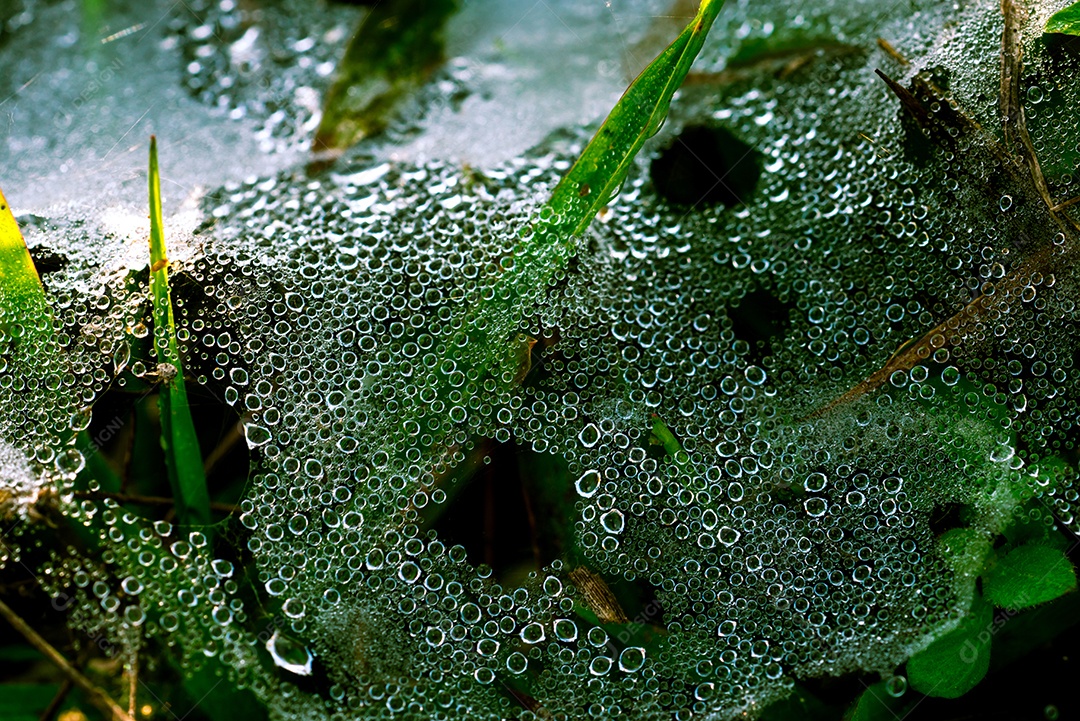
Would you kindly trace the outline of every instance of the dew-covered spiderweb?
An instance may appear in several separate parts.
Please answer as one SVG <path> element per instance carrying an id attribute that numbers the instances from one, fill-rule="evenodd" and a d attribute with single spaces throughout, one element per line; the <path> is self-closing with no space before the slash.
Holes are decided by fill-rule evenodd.
<path id="1" fill-rule="evenodd" d="M 533 292 L 508 297 L 500 291 L 522 232 L 596 127 L 568 124 L 525 152 L 475 167 L 430 150 L 431 118 L 475 112 L 473 95 L 499 75 L 498 58 L 480 53 L 453 59 L 399 122 L 406 160 L 375 140 L 317 178 L 290 164 L 347 23 L 354 15 L 310 17 L 281 2 L 268 25 L 244 27 L 233 2 L 173 14 L 145 41 L 174 54 L 176 103 L 214 109 L 214 121 L 271 158 L 257 177 L 215 181 L 169 217 L 181 347 L 195 384 L 216 394 L 241 417 L 252 461 L 237 516 L 209 534 L 146 518 L 85 492 L 87 460 L 74 444 L 151 324 L 143 237 L 91 202 L 21 217 L 33 254 L 54 259 L 44 280 L 54 316 L 47 362 L 0 354 L 0 454 L 6 519 L 25 519 L 5 535 L 4 564 L 32 558 L 49 593 L 70 599 L 70 624 L 125 648 L 166 647 L 184 669 L 206 668 L 256 695 L 279 719 L 732 718 L 786 696 L 796 679 L 891 670 L 966 613 L 976 577 L 943 557 L 935 537 L 960 524 L 992 539 L 1021 505 L 1037 520 L 1075 530 L 1076 313 L 1075 227 L 1061 227 L 992 161 L 1003 131 L 998 103 L 1002 18 L 997 0 L 945 3 L 737 2 L 726 8 L 664 127 L 643 151 L 618 195 Z M 1053 3 L 1034 2 L 1026 12 L 1021 96 L 1032 138 L 1055 197 L 1076 194 L 1077 91 L 1077 51 L 1040 36 Z M 484 522 L 485 484 L 496 486 L 498 464 L 515 462 L 533 468 L 528 507 L 496 522 L 534 528 L 524 551 L 486 548 L 446 518 L 460 513 Z M 938 118 L 962 113 L 982 134 L 954 132 L 951 145 L 928 139 L 875 69 L 919 93 Z M 668 2 L 591 10 L 596 24 L 620 22 L 628 54 Z M 45 493 L 97 546 L 57 545 L 33 511 Z M 919 359 L 867 383 L 903 346 L 937 328 Z M 252 69 L 269 34 L 299 74 Z M 142 179 L 110 190 L 137 217 Z M 470 360 L 478 353 L 500 359 L 485 369 Z M 167 155 L 167 122 L 156 129 Z M 0 349 L 19 344 L 9 328 Z"/>

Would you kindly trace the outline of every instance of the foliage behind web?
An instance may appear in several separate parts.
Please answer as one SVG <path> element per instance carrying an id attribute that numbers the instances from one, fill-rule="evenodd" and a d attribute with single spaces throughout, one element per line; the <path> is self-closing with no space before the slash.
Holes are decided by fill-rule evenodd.
<path id="1" fill-rule="evenodd" d="M 1049 524 L 1074 529 L 1075 311 L 1071 229 L 1058 227 L 1024 179 L 1029 169 L 997 120 L 1002 19 L 998 3 L 978 2 L 957 10 L 931 4 L 867 22 L 867 6 L 823 4 L 811 41 L 780 4 L 737 9 L 719 23 L 761 29 L 767 52 L 705 63 L 686 87 L 657 140 L 536 301 L 521 306 L 499 294 L 537 189 L 554 187 L 588 136 L 571 130 L 501 168 L 469 172 L 445 165 L 345 165 L 320 180 L 270 177 L 210 193 L 198 252 L 184 269 L 210 300 L 177 309 L 185 356 L 209 364 L 228 401 L 242 410 L 255 465 L 236 528 L 209 542 L 102 502 L 63 500 L 69 515 L 102 533 L 103 554 L 53 555 L 47 584 L 76 598 L 72 622 L 131 644 L 131 634 L 174 642 L 184 668 L 216 667 L 287 717 L 732 717 L 786 695 L 795 680 L 858 671 L 890 673 L 911 654 L 946 640 L 982 607 L 976 577 L 991 602 L 1014 604 L 1001 575 L 1027 542 L 1054 549 Z M 527 575 L 485 567 L 475 548 L 447 537 L 440 519 L 475 498 L 453 476 L 491 442 L 527 446 L 560 482 L 533 515 L 551 515 L 560 544 Z M 48 277 L 67 351 L 50 369 L 65 400 L 89 378 L 90 398 L 116 370 L 109 362 L 145 309 L 145 290 L 108 277 L 109 307 L 92 306 L 73 269 Z M 1047 83 L 1052 67 L 1075 68 L 1077 58 L 1038 34 L 1050 9 L 1039 4 L 1020 30 L 1031 82 L 1044 96 L 1026 107 L 1034 146 L 1048 165 L 1075 137 L 1075 88 Z M 651 162 L 692 137 L 730 137 L 748 148 L 693 177 L 709 185 L 746 178 L 725 204 L 686 206 L 659 196 Z M 5 417 L 7 438 L 36 437 L 22 449 L 68 490 L 73 482 L 47 445 L 80 401 L 72 399 L 44 421 Z M 909 343 L 944 323 L 947 333 L 873 387 L 861 386 Z M 468 333 L 477 309 L 495 301 L 519 313 L 491 321 L 516 333 Z M 476 337 L 505 343 L 496 375 L 476 370 Z M 881 68 L 932 114 L 921 122 L 872 70 Z M 1011 175 L 996 165 L 1000 146 L 1020 159 Z M 72 238 L 41 235 L 31 242 L 60 249 Z M 875 42 L 882 36 L 911 61 L 907 67 Z M 1058 201 L 1069 184 L 1058 174 L 1048 181 Z M 1 387 L 17 410 L 27 399 L 9 385 Z M 998 557 L 987 550 L 1003 531 L 1009 545 Z M 757 173 L 731 173 L 742 162 L 758 165 Z"/>

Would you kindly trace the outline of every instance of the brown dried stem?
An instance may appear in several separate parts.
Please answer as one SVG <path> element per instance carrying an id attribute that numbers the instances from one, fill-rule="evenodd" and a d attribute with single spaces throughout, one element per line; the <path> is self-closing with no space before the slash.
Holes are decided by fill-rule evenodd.
<path id="1" fill-rule="evenodd" d="M 59 669 L 70 682 L 81 689 L 86 695 L 88 700 L 108 718 L 114 721 L 134 721 L 133 717 L 123 709 L 102 689 L 94 684 L 76 668 L 58 651 L 42 637 L 8 606 L 0 600 L 0 615 L 34 647 Z"/>
<path id="2" fill-rule="evenodd" d="M 911 91 L 880 71 L 876 71 L 920 127 L 940 146 L 955 151 L 963 138 L 979 138 L 988 160 L 1004 172 L 1013 189 L 1024 198 L 1045 204 L 1049 221 L 1071 241 L 1066 247 L 1068 252 L 1075 252 L 1076 242 L 1073 232 L 1080 229 L 1080 223 L 1059 211 L 1080 201 L 1080 197 L 1058 204 L 1053 202 L 1027 128 L 1019 91 L 1022 62 L 1021 26 L 1024 16 L 1013 0 L 1001 0 L 1004 28 L 1002 36 L 1000 96 L 999 100 L 1006 146 L 1000 145 L 973 119 L 944 97 L 944 93 L 920 76 L 914 77 Z M 977 334 L 971 333 L 989 313 L 1013 302 L 1035 274 L 1048 271 L 1062 253 L 1054 247 L 1042 247 L 1016 270 L 978 296 L 957 313 L 920 336 L 902 345 L 882 367 L 842 395 L 812 413 L 809 418 L 818 417 L 837 407 L 860 398 L 885 384 L 894 372 L 908 370 L 926 361 L 936 349 L 949 345 L 958 346 Z M 940 111 L 933 114 L 920 98 L 920 94 L 943 100 Z M 1019 157 L 1010 150 L 1017 145 L 1021 148 Z M 1021 172 L 1025 165 L 1030 173 Z"/>

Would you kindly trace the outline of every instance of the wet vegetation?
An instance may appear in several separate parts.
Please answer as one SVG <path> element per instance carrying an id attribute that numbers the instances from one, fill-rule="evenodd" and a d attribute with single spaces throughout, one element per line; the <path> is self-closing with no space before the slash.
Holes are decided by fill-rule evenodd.
<path id="1" fill-rule="evenodd" d="M 1063 718 L 1077 712 L 1068 686 L 1080 612 L 1076 583 L 1080 387 L 1076 256 L 1080 243 L 1077 7 L 1059 2 L 811 2 L 795 16 L 790 3 L 641 0 L 600 8 L 440 2 L 333 3 L 317 14 L 297 2 L 195 2 L 170 9 L 91 2 L 73 5 L 0 0 L 0 63 L 10 56 L 12 112 L 0 206 L 0 711 L 2 719 L 730 719 Z M 551 130 L 530 150 L 474 163 L 526 110 L 505 98 L 530 97 L 543 66 L 514 29 L 547 23 L 566 76 L 552 79 L 551 99 L 581 76 L 627 75 L 606 116 Z M 64 145 L 83 138 L 102 173 L 114 151 L 141 164 L 90 197 Z M 45 192 L 20 189 L 43 156 L 73 176 Z M 468 121 L 479 124 L 477 149 L 432 150 Z M 115 115 L 138 108 L 134 126 L 113 128 L 98 94 L 117 85 Z M 615 21 L 624 58 L 599 60 L 607 20 Z M 30 132 L 15 125 L 50 101 L 51 127 Z M 148 164 L 142 120 L 158 106 L 185 111 L 154 119 Z M 559 56 L 567 32 L 586 49 Z"/>

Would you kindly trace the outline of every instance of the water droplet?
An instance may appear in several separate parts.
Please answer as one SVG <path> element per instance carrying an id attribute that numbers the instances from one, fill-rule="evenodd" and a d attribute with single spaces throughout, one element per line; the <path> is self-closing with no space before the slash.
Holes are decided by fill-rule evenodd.
<path id="1" fill-rule="evenodd" d="M 305 646 L 275 630 L 265 645 L 274 663 L 279 667 L 294 674 L 304 676 L 311 675 L 312 671 L 313 655 Z"/>
<path id="2" fill-rule="evenodd" d="M 591 498 L 597 491 L 600 485 L 601 477 L 597 470 L 588 470 L 576 481 L 575 486 L 579 495 L 585 498 Z"/>

